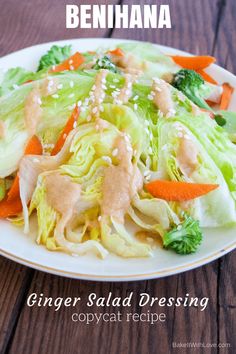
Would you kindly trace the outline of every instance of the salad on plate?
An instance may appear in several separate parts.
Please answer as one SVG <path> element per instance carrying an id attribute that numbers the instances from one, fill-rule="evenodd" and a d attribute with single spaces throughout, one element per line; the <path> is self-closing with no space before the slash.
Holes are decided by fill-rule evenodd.
<path id="1" fill-rule="evenodd" d="M 219 84 L 206 70 L 216 60 L 209 56 L 181 56 L 164 54 L 155 46 L 149 43 L 122 43 L 114 48 L 100 48 L 96 51 L 86 52 L 73 52 L 71 46 L 53 46 L 40 58 L 37 71 L 32 72 L 20 67 L 12 68 L 0 74 L 0 218 L 5 219 L 29 233 L 35 215 L 37 220 L 37 244 L 45 246 L 48 250 L 65 252 L 75 256 L 91 252 L 104 259 L 109 252 L 124 258 L 151 256 L 153 248 L 160 247 L 182 255 L 194 253 L 200 247 L 205 228 L 231 227 L 236 224 L 236 113 L 228 111 L 234 88 L 228 83 Z"/>

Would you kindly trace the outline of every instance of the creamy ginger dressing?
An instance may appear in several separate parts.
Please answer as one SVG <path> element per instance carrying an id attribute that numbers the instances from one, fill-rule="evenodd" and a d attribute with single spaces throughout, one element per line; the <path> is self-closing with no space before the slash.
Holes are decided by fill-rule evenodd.
<path id="1" fill-rule="evenodd" d="M 81 187 L 78 183 L 73 183 L 70 177 L 62 175 L 58 172 L 54 172 L 56 173 L 51 173 L 45 176 L 45 183 L 47 199 L 48 204 L 58 212 L 60 213 L 62 217 L 67 219 L 68 215 L 72 216 L 74 212 L 76 205 L 80 198 L 81 192 Z"/>
<path id="2" fill-rule="evenodd" d="M 134 75 L 138 75 L 141 74 L 146 67 L 146 63 L 144 62 L 140 64 L 139 62 L 138 64 L 134 56 L 135 55 L 130 54 L 129 55 L 119 56 L 113 55 L 112 58 L 112 62 L 122 69 L 127 73 Z"/>
<path id="3" fill-rule="evenodd" d="M 111 165 L 105 169 L 104 179 L 102 187 L 103 199 L 102 198 L 101 210 L 102 214 L 111 216 L 115 218 L 122 223 L 124 222 L 124 216 L 128 209 L 131 201 L 134 195 L 142 188 L 143 184 L 143 179 L 141 174 L 139 170 L 136 166 L 132 164 L 132 157 L 133 153 L 130 142 L 126 141 L 128 140 L 123 137 L 117 139 L 115 144 L 115 148 L 118 149 L 118 157 L 119 163 L 117 166 Z"/>
<path id="4" fill-rule="evenodd" d="M 48 77 L 49 78 L 45 78 L 42 83 L 40 89 L 42 96 L 48 96 L 56 93 L 58 89 L 58 80 L 56 78 Z"/>
<path id="5" fill-rule="evenodd" d="M 4 138 L 6 133 L 6 129 L 5 122 L 1 120 L 0 121 L 0 139 L 3 139 Z"/>
<path id="6" fill-rule="evenodd" d="M 37 127 L 38 124 L 42 116 L 41 99 L 41 95 L 40 91 L 38 87 L 34 87 L 29 93 L 25 100 L 24 113 L 24 120 L 26 128 L 30 135 L 34 135 L 36 133 Z"/>
<path id="7" fill-rule="evenodd" d="M 106 77 L 108 73 L 108 71 L 103 69 L 99 71 L 95 78 L 95 82 L 91 93 L 90 96 L 92 103 L 91 112 L 94 117 L 97 118 L 99 117 L 100 107 L 100 106 L 104 100 L 105 96 L 106 84 L 105 86 L 106 81 Z"/>
<path id="8" fill-rule="evenodd" d="M 123 87 L 120 91 L 119 95 L 117 96 L 116 101 L 123 104 L 126 104 L 132 96 L 132 86 L 135 79 L 137 78 L 130 74 L 125 74 L 125 83 Z"/>
<path id="9" fill-rule="evenodd" d="M 190 176 L 196 169 L 199 163 L 198 160 L 198 150 L 196 146 L 193 141 L 188 138 L 188 140 L 184 135 L 180 140 L 179 147 L 177 153 L 177 160 L 179 164 L 180 169 L 188 176 Z"/>
<path id="10" fill-rule="evenodd" d="M 152 88 L 155 94 L 153 100 L 155 104 L 158 108 L 165 116 L 172 111 L 174 111 L 174 103 L 172 98 L 171 87 L 168 83 L 163 80 L 154 80 L 153 83 Z"/>

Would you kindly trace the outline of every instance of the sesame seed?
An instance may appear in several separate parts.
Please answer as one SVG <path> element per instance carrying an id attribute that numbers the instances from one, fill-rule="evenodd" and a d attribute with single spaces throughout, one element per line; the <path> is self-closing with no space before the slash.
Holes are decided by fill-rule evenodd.
<path id="1" fill-rule="evenodd" d="M 88 114 L 87 119 L 88 122 L 91 121 L 91 116 L 89 115 Z"/>
<path id="2" fill-rule="evenodd" d="M 184 136 L 182 132 L 178 132 L 177 136 L 181 138 L 183 138 L 183 136 Z"/>
<path id="3" fill-rule="evenodd" d="M 191 140 L 190 136 L 186 135 L 184 135 L 184 138 L 187 140 Z"/>
<path id="4" fill-rule="evenodd" d="M 92 109 L 92 113 L 95 113 L 93 114 L 97 113 L 98 109 L 96 106 Z"/>
<path id="5" fill-rule="evenodd" d="M 112 156 L 115 156 L 113 157 L 117 156 L 119 151 L 118 148 L 115 148 L 112 152 Z"/>
<path id="6" fill-rule="evenodd" d="M 73 125 L 74 130 L 77 126 L 77 122 L 75 121 Z"/>
<path id="7" fill-rule="evenodd" d="M 56 99 L 60 97 L 59 96 L 58 94 L 53 94 L 52 97 Z"/>
<path id="8" fill-rule="evenodd" d="M 77 106 L 80 107 L 82 105 L 82 101 L 81 100 L 77 102 Z"/>
<path id="9" fill-rule="evenodd" d="M 74 66 L 70 65 L 69 69 L 73 71 L 74 70 Z"/>
<path id="10" fill-rule="evenodd" d="M 134 101 L 138 100 L 139 96 L 137 94 L 133 99 Z"/>
<path id="11" fill-rule="evenodd" d="M 155 86 L 155 90 L 158 92 L 162 92 L 162 89 L 157 86 Z"/>
<path id="12" fill-rule="evenodd" d="M 102 159 L 110 164 L 112 164 L 112 161 L 110 157 L 108 156 L 102 156 Z"/>
<path id="13" fill-rule="evenodd" d="M 146 97 L 150 100 L 153 100 L 153 96 L 150 94 Z"/>
<path id="14" fill-rule="evenodd" d="M 133 152 L 132 146 L 131 148 L 128 144 L 127 149 L 128 152 Z"/>
<path id="15" fill-rule="evenodd" d="M 130 141 L 130 140 L 129 136 L 125 134 L 124 137 L 125 141 L 129 143 Z"/>
<path id="16" fill-rule="evenodd" d="M 19 90 L 19 86 L 17 84 L 13 84 L 13 88 L 17 90 L 18 88 Z"/>
<path id="17" fill-rule="evenodd" d="M 149 146 L 148 151 L 151 155 L 153 152 L 152 148 L 150 147 Z"/>
<path id="18" fill-rule="evenodd" d="M 74 86 L 74 82 L 72 81 L 71 80 L 69 84 L 72 89 Z"/>
<path id="19" fill-rule="evenodd" d="M 106 83 L 106 78 L 102 78 L 101 82 L 104 83 Z"/>
<path id="20" fill-rule="evenodd" d="M 113 79 L 114 84 L 115 83 L 119 83 L 119 80 L 117 79 Z"/>
<path id="21" fill-rule="evenodd" d="M 146 133 L 149 135 L 149 129 L 147 128 L 145 128 Z"/>
<path id="22" fill-rule="evenodd" d="M 112 97 L 114 97 L 114 98 L 118 96 L 120 94 L 118 92 L 114 91 L 112 93 Z"/>
<path id="23" fill-rule="evenodd" d="M 137 110 L 138 108 L 137 104 L 135 102 L 134 106 L 134 110 Z"/>
<path id="24" fill-rule="evenodd" d="M 128 88 L 126 91 L 125 89 L 125 93 L 128 97 L 130 94 L 130 90 Z"/>
<path id="25" fill-rule="evenodd" d="M 58 88 L 59 90 L 63 88 L 63 84 L 58 84 L 57 86 L 57 90 Z"/>
<path id="26" fill-rule="evenodd" d="M 148 170 L 144 171 L 144 175 L 143 173 L 144 177 L 145 177 L 149 175 L 151 173 L 149 172 L 151 171 Z"/>
<path id="27" fill-rule="evenodd" d="M 159 83 L 161 83 L 161 80 L 158 78 L 153 78 L 153 81 L 158 84 Z"/>
<path id="28" fill-rule="evenodd" d="M 63 135 L 63 139 L 65 140 L 67 136 L 67 134 L 65 132 Z"/>
<path id="29" fill-rule="evenodd" d="M 102 106 L 100 106 L 99 109 L 101 112 L 104 112 L 104 107 Z"/>
<path id="30" fill-rule="evenodd" d="M 106 90 L 107 89 L 106 85 L 102 84 L 102 86 L 101 86 L 103 90 Z"/>
<path id="31" fill-rule="evenodd" d="M 116 88 L 115 85 L 111 85 L 109 86 L 111 89 L 115 89 Z"/>
<path id="32" fill-rule="evenodd" d="M 40 106 L 42 103 L 42 101 L 40 97 L 38 97 L 37 102 Z"/>
<path id="33" fill-rule="evenodd" d="M 56 66 L 54 64 L 52 67 L 53 72 L 54 71 Z"/>
<path id="34" fill-rule="evenodd" d="M 41 161 L 37 158 L 33 158 L 33 162 L 37 163 Z"/>
<path id="35" fill-rule="evenodd" d="M 98 216 L 98 221 L 100 222 L 102 220 L 102 216 L 100 216 L 102 215 Z"/>
<path id="36" fill-rule="evenodd" d="M 81 112 L 85 112 L 86 108 L 82 106 L 80 108 Z"/>
<path id="37" fill-rule="evenodd" d="M 154 93 L 156 92 L 152 91 L 149 93 L 153 96 L 156 94 Z"/>
<path id="38" fill-rule="evenodd" d="M 71 58 L 69 61 L 70 66 L 72 63 L 73 65 L 73 60 Z"/>
<path id="39" fill-rule="evenodd" d="M 168 147 L 166 143 L 162 148 L 162 149 L 160 150 L 165 151 L 169 148 Z"/>
<path id="40" fill-rule="evenodd" d="M 180 223 L 177 227 L 177 229 L 178 231 L 182 229 L 182 225 Z"/>
<path id="41" fill-rule="evenodd" d="M 148 120 L 145 120 L 144 122 L 146 126 L 149 126 L 150 124 Z"/>
<path id="42" fill-rule="evenodd" d="M 96 85 L 93 85 L 92 88 L 93 91 L 96 90 Z"/>

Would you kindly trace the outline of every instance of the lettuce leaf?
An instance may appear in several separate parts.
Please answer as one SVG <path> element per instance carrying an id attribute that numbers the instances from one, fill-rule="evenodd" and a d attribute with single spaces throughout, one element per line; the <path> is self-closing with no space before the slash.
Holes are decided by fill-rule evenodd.
<path id="1" fill-rule="evenodd" d="M 34 73 L 26 70 L 20 67 L 15 67 L 17 68 L 12 68 L 8 70 L 5 74 L 3 74 L 1 79 L 0 82 L 0 96 L 2 96 L 13 90 L 18 89 L 18 86 L 29 80 L 32 80 L 34 77 Z"/>
<path id="2" fill-rule="evenodd" d="M 195 130 L 195 134 L 182 123 L 176 123 L 176 121 L 182 121 L 182 119 L 175 118 L 167 120 L 163 119 L 159 121 L 158 126 L 159 153 L 158 157 L 159 165 L 159 170 L 166 179 L 196 183 L 200 183 L 219 184 L 219 188 L 203 197 L 191 201 L 186 208 L 187 213 L 197 220 L 199 220 L 202 227 L 215 227 L 232 224 L 236 222 L 235 202 L 234 197 L 214 156 L 211 156 L 211 151 L 204 146 L 199 140 L 206 141 L 206 135 L 209 131 L 202 128 L 202 134 L 205 134 L 204 140 L 199 138 L 199 130 Z M 178 159 L 178 151 L 183 134 L 188 138 L 197 150 L 197 155 L 198 163 L 195 169 L 191 174 L 187 169 L 183 169 Z M 191 127 L 193 127 L 198 118 L 191 121 Z M 181 212 L 183 206 L 179 205 L 179 212 Z M 222 155 L 222 159 L 225 159 L 227 155 Z M 179 134 L 181 128 L 181 138 Z"/>

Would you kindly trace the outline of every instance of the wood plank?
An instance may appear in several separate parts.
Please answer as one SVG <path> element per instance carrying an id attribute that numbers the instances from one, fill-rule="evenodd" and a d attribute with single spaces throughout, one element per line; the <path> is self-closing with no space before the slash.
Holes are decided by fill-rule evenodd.
<path id="1" fill-rule="evenodd" d="M 172 20 L 172 29 L 128 29 L 130 30 L 123 29 L 114 29 L 112 36 L 116 38 L 134 39 L 138 40 L 149 41 L 157 44 L 173 46 L 175 48 L 191 52 L 197 54 L 202 54 L 209 53 L 212 49 L 219 8 L 218 5 L 218 0 L 207 1 L 203 0 L 192 1 L 186 0 L 167 0 L 163 3 L 170 5 L 171 16 Z M 138 2 L 143 5 L 146 4 L 150 4 L 150 0 L 142 0 Z M 122 4 L 131 4 L 131 0 L 124 0 Z"/>
<path id="2" fill-rule="evenodd" d="M 72 3 L 65 0 L 35 0 L 31 1 L 25 0 L 20 1 L 12 0 L 7 0 L 2 7 L 0 15 L 1 20 L 0 27 L 1 31 L 0 42 L 0 57 L 12 51 L 14 51 L 33 45 L 40 43 L 53 41 L 72 38 L 101 37 L 105 37 L 110 31 L 106 29 L 66 29 L 66 25 L 65 21 L 66 17 L 65 13 L 66 5 Z M 102 4 L 116 4 L 119 0 L 104 0 Z M 95 3 L 93 0 L 86 0 L 87 5 Z"/>
<path id="3" fill-rule="evenodd" d="M 17 324 L 19 312 L 21 310 L 22 302 L 24 299 L 24 295 L 27 290 L 31 280 L 32 273 L 33 271 L 28 268 L 19 265 L 0 256 L 0 314 L 1 312 L 0 321 L 0 352 L 4 353 L 5 350 L 11 337 L 12 332 Z"/>
<path id="4" fill-rule="evenodd" d="M 218 34 L 217 41 L 215 41 L 214 52 L 218 60 L 219 65 L 223 66 L 236 75 L 236 59 L 235 61 L 236 53 L 236 48 L 234 44 L 236 41 L 236 27 L 235 23 L 236 9 L 236 4 L 235 0 L 223 0 L 221 7 L 221 19 L 220 24 L 217 32 Z"/>
<path id="5" fill-rule="evenodd" d="M 230 347 L 227 346 L 219 348 L 219 354 L 234 354 L 236 349 L 236 339 L 235 335 L 236 321 L 236 300 L 235 302 L 236 287 L 234 277 L 236 269 L 236 250 L 225 257 L 220 261 L 220 265 L 218 279 L 218 302 L 219 314 L 218 312 L 219 330 L 218 337 L 219 343 L 229 343 Z M 221 10 L 222 17 L 218 31 L 218 38 L 215 44 L 214 53 L 217 57 L 219 64 L 236 75 L 236 63 L 235 59 L 236 53 L 236 49 L 234 45 L 232 45 L 236 40 L 236 28 L 235 24 L 236 8 L 236 2 L 233 0 L 228 0 L 223 3 L 222 12 Z"/>
<path id="6" fill-rule="evenodd" d="M 156 353 L 157 347 L 160 354 L 167 354 L 171 352 L 168 349 L 169 338 L 172 332 L 172 319 L 173 308 L 165 308 L 161 309 L 166 315 L 168 320 L 163 324 L 152 325 L 138 322 L 123 322 L 107 323 L 103 322 L 96 325 L 87 325 L 83 323 L 72 323 L 71 316 L 75 310 L 68 308 L 63 308 L 57 312 L 52 309 L 48 309 L 36 307 L 30 308 L 25 304 L 22 311 L 12 345 L 10 353 L 27 354 L 52 353 L 72 353 L 83 354 L 86 352 L 91 354 L 106 353 L 146 353 L 148 347 L 149 353 Z M 99 296 L 108 296 L 110 290 L 114 297 L 119 296 L 126 297 L 130 292 L 134 292 L 132 308 L 120 308 L 124 317 L 130 311 L 138 313 L 148 311 L 148 307 L 141 309 L 138 305 L 138 293 L 147 292 L 152 296 L 161 297 L 165 296 L 168 297 L 175 295 L 177 277 L 172 277 L 170 281 L 163 279 L 157 281 L 126 283 L 102 283 L 71 280 L 36 272 L 29 294 L 34 292 L 38 294 L 43 293 L 47 296 L 60 297 L 68 297 L 81 296 L 83 301 L 76 306 L 76 312 L 99 312 L 106 313 L 117 312 L 116 308 L 100 308 L 86 306 L 86 299 L 89 293 L 94 292 Z M 150 310 L 153 312 L 160 312 L 156 305 Z"/>

